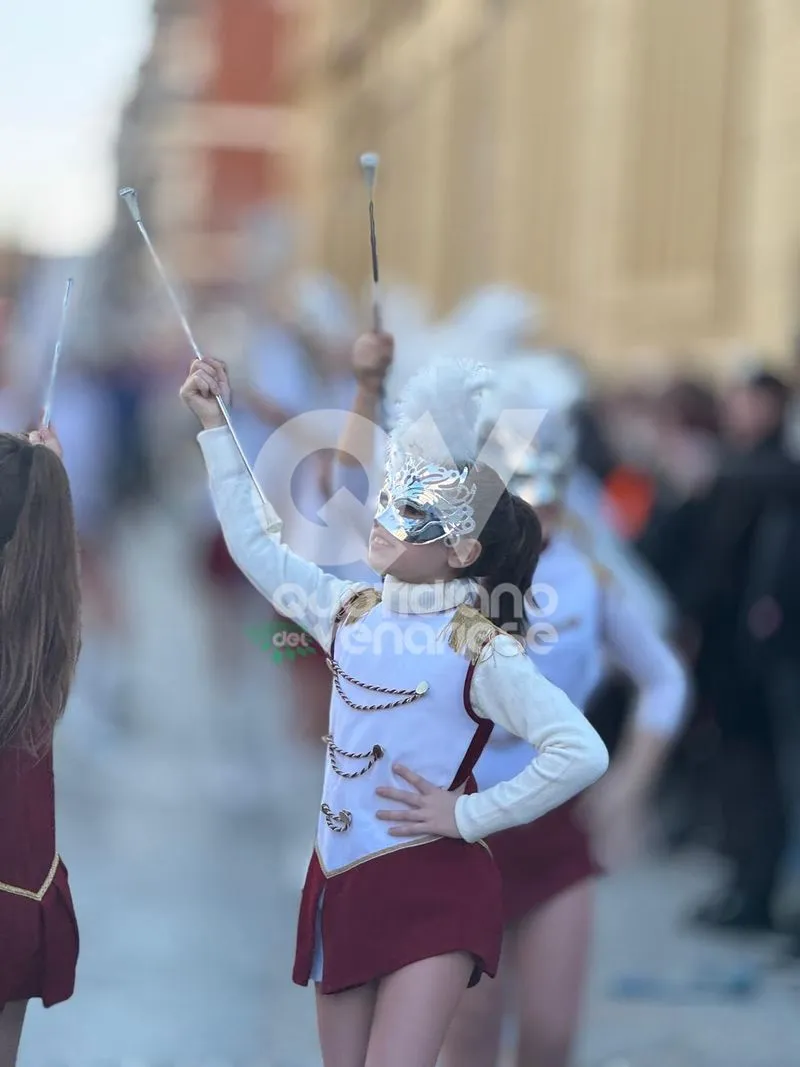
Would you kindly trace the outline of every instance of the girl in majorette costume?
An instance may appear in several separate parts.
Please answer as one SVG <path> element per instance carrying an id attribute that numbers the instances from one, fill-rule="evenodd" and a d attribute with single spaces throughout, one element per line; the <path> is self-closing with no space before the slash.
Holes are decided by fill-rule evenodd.
<path id="1" fill-rule="evenodd" d="M 659 596 L 634 569 L 626 566 L 622 583 L 596 560 L 592 542 L 597 530 L 573 519 L 569 507 L 574 469 L 574 428 L 568 412 L 579 398 L 581 383 L 569 363 L 542 352 L 515 359 L 505 353 L 493 389 L 487 390 L 482 411 L 486 453 L 518 492 L 535 505 L 548 537 L 537 571 L 526 625 L 530 654 L 543 674 L 583 707 L 611 659 L 626 671 L 639 690 L 638 706 L 614 771 L 587 796 L 581 812 L 573 800 L 533 824 L 495 835 L 488 841 L 503 874 L 508 946 L 518 950 L 519 1064 L 565 1067 L 578 1021 L 592 915 L 592 878 L 601 871 L 599 859 L 611 864 L 630 840 L 636 815 L 681 722 L 686 690 L 685 671 L 660 636 Z M 493 1067 L 497 1063 L 508 988 L 503 982 L 490 982 L 467 994 L 448 1038 L 443 1061 L 448 1067 Z M 368 420 L 377 418 L 376 398 L 387 363 L 385 339 L 363 338 L 354 352 L 354 367 L 360 384 L 357 410 L 364 423 L 354 422 L 340 444 L 341 455 L 369 465 Z M 475 770 L 479 788 L 487 788 L 518 771 L 532 757 L 531 746 L 496 728 Z M 349 468 L 343 464 L 341 478 L 346 486 Z M 539 430 L 536 415 L 548 411 Z"/>
<path id="2" fill-rule="evenodd" d="M 294 981 L 316 983 L 319 1027 L 325 1067 L 433 1067 L 464 987 L 498 965 L 502 922 L 499 876 L 483 840 L 487 835 L 540 817 L 599 778 L 608 764 L 604 745 L 569 699 L 541 675 L 517 640 L 501 630 L 521 609 L 520 594 L 531 582 L 541 533 L 533 510 L 505 490 L 493 470 L 475 463 L 476 376 L 467 367 L 431 368 L 409 389 L 392 436 L 385 482 L 370 539 L 370 562 L 385 577 L 382 590 L 329 576 L 280 543 L 280 518 L 257 495 L 221 419 L 213 395 L 230 396 L 224 364 L 210 360 L 194 363 L 181 395 L 205 427 L 198 437 L 208 469 L 212 496 L 232 556 L 258 590 L 309 631 L 327 653 L 334 684 L 326 746 L 327 764 L 315 846 L 301 902 Z M 528 740 L 537 753 L 514 778 L 480 794 L 472 792 L 472 769 L 495 723 Z M 491 620 L 475 608 L 503 586 Z"/>
<path id="3" fill-rule="evenodd" d="M 27 1003 L 39 997 L 46 1008 L 70 998 L 73 992 L 78 951 L 78 934 L 66 870 L 56 850 L 52 743 L 53 729 L 66 704 L 80 645 L 80 601 L 77 542 L 68 480 L 55 436 L 44 429 L 28 436 L 0 433 L 0 812 L 0 1067 L 14 1067 Z"/>
<path id="4" fill-rule="evenodd" d="M 544 676 L 564 690 L 578 707 L 583 707 L 611 660 L 627 674 L 638 689 L 638 700 L 610 774 L 578 803 L 572 799 L 533 824 L 504 831 L 488 841 L 502 874 L 506 933 L 504 948 L 517 973 L 513 989 L 504 981 L 487 983 L 465 995 L 447 1040 L 443 1062 L 448 1067 L 494 1067 L 498 1063 L 504 1014 L 514 1004 L 518 1032 L 517 1063 L 542 1067 L 567 1067 L 577 1029 L 592 925 L 594 875 L 619 860 L 631 843 L 637 818 L 682 719 L 687 687 L 683 667 L 659 634 L 653 621 L 587 553 L 587 538 L 571 520 L 564 503 L 574 455 L 574 431 L 568 411 L 553 409 L 554 398 L 565 391 L 553 362 L 532 355 L 502 368 L 484 411 L 496 445 L 503 449 L 511 486 L 537 509 L 546 543 L 537 570 L 528 613 L 530 653 Z M 517 772 L 531 757 L 530 745 L 496 728 L 475 769 L 478 789 L 488 789 Z M 547 414 L 532 444 L 525 419 L 524 407 Z"/>

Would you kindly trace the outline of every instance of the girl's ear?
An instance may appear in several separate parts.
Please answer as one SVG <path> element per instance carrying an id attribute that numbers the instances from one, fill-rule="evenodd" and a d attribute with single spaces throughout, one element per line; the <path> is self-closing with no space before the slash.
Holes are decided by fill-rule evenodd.
<path id="1" fill-rule="evenodd" d="M 481 553 L 481 543 L 475 538 L 459 538 L 454 545 L 448 547 L 447 560 L 448 566 L 455 570 L 460 570 L 472 566 L 477 560 Z"/>

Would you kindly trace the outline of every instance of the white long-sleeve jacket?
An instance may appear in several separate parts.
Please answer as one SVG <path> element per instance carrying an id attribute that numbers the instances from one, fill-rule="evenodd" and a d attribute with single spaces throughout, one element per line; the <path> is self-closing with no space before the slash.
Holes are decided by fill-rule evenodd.
<path id="1" fill-rule="evenodd" d="M 579 710 L 562 691 L 547 681 L 514 638 L 499 633 L 485 648 L 473 670 L 469 697 L 474 714 L 524 739 L 535 748 L 535 755 L 520 773 L 486 791 L 458 798 L 455 817 L 460 835 L 472 842 L 509 827 L 532 821 L 581 792 L 604 773 L 609 762 L 605 746 Z M 280 540 L 281 521 L 270 506 L 260 502 L 226 428 L 201 432 L 198 439 L 207 465 L 212 497 L 231 556 L 252 584 L 282 613 L 307 630 L 326 652 L 330 650 L 334 624 L 341 605 L 364 585 L 336 578 L 291 552 Z M 426 646 L 427 651 L 441 647 L 465 673 L 469 664 L 439 641 L 455 611 L 474 595 L 474 584 L 464 579 L 422 587 L 409 586 L 388 577 L 382 589 L 381 624 L 398 620 L 397 630 L 408 631 L 408 614 L 418 615 L 420 628 L 437 639 Z M 413 736 L 392 734 L 393 760 L 419 770 L 419 757 L 427 750 L 423 727 Z M 386 655 L 386 645 L 363 650 L 366 675 L 367 659 Z M 408 656 L 410 677 L 422 667 L 410 648 L 399 653 Z M 438 785 L 447 786 L 444 768 Z"/>

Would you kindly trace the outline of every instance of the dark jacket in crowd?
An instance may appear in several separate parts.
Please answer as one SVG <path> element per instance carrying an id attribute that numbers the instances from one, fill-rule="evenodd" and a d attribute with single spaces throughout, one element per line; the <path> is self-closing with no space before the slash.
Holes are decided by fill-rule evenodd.
<path id="1" fill-rule="evenodd" d="M 710 687 L 717 701 L 732 705 L 743 680 L 754 680 L 778 658 L 795 655 L 800 639 L 800 466 L 787 456 L 775 435 L 745 455 L 730 455 L 709 491 L 700 498 L 688 500 L 656 522 L 643 539 L 640 549 L 673 595 L 681 616 L 702 634 L 702 646 L 697 668 L 699 688 Z"/>

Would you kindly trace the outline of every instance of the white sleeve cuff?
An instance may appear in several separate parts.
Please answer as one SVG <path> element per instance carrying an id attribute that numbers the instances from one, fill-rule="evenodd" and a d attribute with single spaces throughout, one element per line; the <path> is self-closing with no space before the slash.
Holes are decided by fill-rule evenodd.
<path id="1" fill-rule="evenodd" d="M 226 425 L 202 431 L 196 436 L 210 475 L 214 477 L 228 477 L 235 476 L 246 470 L 234 441 Z"/>

